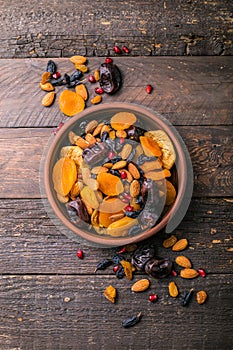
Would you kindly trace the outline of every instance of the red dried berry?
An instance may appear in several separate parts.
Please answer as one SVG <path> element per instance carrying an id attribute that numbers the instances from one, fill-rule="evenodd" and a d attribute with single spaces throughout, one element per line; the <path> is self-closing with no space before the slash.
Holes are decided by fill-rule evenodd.
<path id="1" fill-rule="evenodd" d="M 120 254 L 125 253 L 127 251 L 126 247 L 124 247 L 119 251 L 116 253 Z"/>
<path id="2" fill-rule="evenodd" d="M 122 52 L 122 51 L 119 46 L 115 45 L 113 49 L 116 54 L 121 54 Z"/>
<path id="3" fill-rule="evenodd" d="M 172 276 L 177 277 L 178 274 L 177 273 L 175 270 L 172 270 L 171 273 Z"/>
<path id="4" fill-rule="evenodd" d="M 148 298 L 150 302 L 155 302 L 158 298 L 159 297 L 155 294 L 153 294 L 149 295 L 149 298 Z"/>
<path id="5" fill-rule="evenodd" d="M 95 83 L 96 81 L 95 76 L 91 74 L 88 76 L 89 83 L 90 82 L 91 83 Z"/>
<path id="6" fill-rule="evenodd" d="M 108 64 L 112 63 L 113 62 L 112 58 L 108 57 L 105 58 L 105 63 Z"/>
<path id="7" fill-rule="evenodd" d="M 104 91 L 102 87 L 96 87 L 95 89 L 95 93 L 100 95 L 104 93 Z"/>
<path id="8" fill-rule="evenodd" d="M 198 272 L 200 276 L 204 278 L 205 276 L 206 278 L 206 273 L 204 269 L 200 268 L 199 270 L 198 268 Z"/>
<path id="9" fill-rule="evenodd" d="M 124 46 L 123 45 L 122 49 L 124 52 L 128 54 L 130 51 L 128 47 Z"/>
<path id="10" fill-rule="evenodd" d="M 83 259 L 84 255 L 83 251 L 80 249 L 78 249 L 77 252 L 77 254 L 76 254 L 79 259 Z"/>
<path id="11" fill-rule="evenodd" d="M 55 79 L 57 79 L 61 77 L 61 76 L 60 72 L 56 71 L 58 72 L 56 72 L 51 76 Z"/>
<path id="12" fill-rule="evenodd" d="M 153 89 L 153 88 L 150 84 L 148 86 L 147 84 L 146 91 L 149 95 L 152 91 Z"/>
<path id="13" fill-rule="evenodd" d="M 120 175 L 121 177 L 121 179 L 126 179 L 127 178 L 127 174 L 126 171 L 122 171 Z"/>
<path id="14" fill-rule="evenodd" d="M 133 212 L 133 207 L 130 205 L 129 205 L 125 207 L 125 210 L 131 212 Z"/>
<path id="15" fill-rule="evenodd" d="M 115 265 L 113 268 L 114 273 L 116 273 L 119 269 L 120 268 L 119 265 Z"/>

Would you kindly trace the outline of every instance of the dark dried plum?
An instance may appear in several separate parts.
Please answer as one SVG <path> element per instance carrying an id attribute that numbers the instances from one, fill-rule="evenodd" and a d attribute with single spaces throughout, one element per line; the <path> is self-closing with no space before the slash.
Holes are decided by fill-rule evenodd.
<path id="1" fill-rule="evenodd" d="M 52 76 L 54 73 L 56 73 L 57 69 L 57 67 L 54 61 L 50 60 L 49 60 L 47 64 L 46 71 L 51 73 Z"/>
<path id="2" fill-rule="evenodd" d="M 150 276 L 158 279 L 161 278 L 167 277 L 171 272 L 172 268 L 172 263 L 168 258 L 154 257 L 146 262 L 145 267 L 145 272 Z"/>
<path id="3" fill-rule="evenodd" d="M 67 205 L 67 206 L 71 208 L 77 212 L 77 214 L 82 221 L 89 223 L 90 220 L 89 215 L 87 209 L 85 205 L 80 198 L 77 198 L 76 200 L 68 202 Z"/>
<path id="4" fill-rule="evenodd" d="M 143 271 L 146 263 L 155 256 L 155 248 L 152 246 L 143 246 L 136 249 L 136 250 L 133 255 L 131 263 L 139 270 Z"/>
<path id="5" fill-rule="evenodd" d="M 70 82 L 73 82 L 79 80 L 82 76 L 82 72 L 78 70 L 76 70 L 70 77 Z"/>
<path id="6" fill-rule="evenodd" d="M 122 79 L 121 74 L 119 68 L 115 65 L 111 63 L 104 63 L 100 65 L 100 70 L 99 68 L 100 74 L 100 85 L 103 89 L 105 93 L 112 94 L 119 90 L 119 87 L 120 89 L 122 83 Z"/>

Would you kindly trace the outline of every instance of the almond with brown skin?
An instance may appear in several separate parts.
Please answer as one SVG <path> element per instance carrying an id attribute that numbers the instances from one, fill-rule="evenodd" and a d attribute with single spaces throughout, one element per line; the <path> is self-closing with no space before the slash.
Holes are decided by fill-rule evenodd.
<path id="1" fill-rule="evenodd" d="M 112 166 L 112 170 L 118 170 L 124 168 L 127 164 L 128 163 L 124 160 L 121 160 L 117 162 Z"/>
<path id="2" fill-rule="evenodd" d="M 131 153 L 132 151 L 132 145 L 128 144 L 125 144 L 123 147 L 123 148 L 119 155 L 121 156 L 123 160 L 127 159 Z"/>
<path id="3" fill-rule="evenodd" d="M 140 178 L 140 174 L 137 168 L 133 163 L 129 163 L 128 166 L 128 170 L 133 177 L 134 179 L 138 179 Z"/>
<path id="4" fill-rule="evenodd" d="M 163 243 L 163 247 L 166 248 L 171 248 L 177 241 L 177 237 L 175 235 L 171 235 L 171 236 L 164 240 Z"/>
<path id="5" fill-rule="evenodd" d="M 98 122 L 96 120 L 92 120 L 86 125 L 85 130 L 85 132 L 86 134 L 91 133 L 95 130 L 98 125 Z"/>
<path id="6" fill-rule="evenodd" d="M 175 262 L 180 266 L 186 268 L 190 268 L 192 267 L 192 263 L 191 262 L 187 257 L 183 256 L 178 256 L 177 258 L 176 256 Z"/>
<path id="7" fill-rule="evenodd" d="M 136 292 L 142 292 L 149 288 L 150 284 L 150 281 L 147 279 L 141 279 L 139 280 L 133 284 L 132 288 L 131 286 L 131 291 Z"/>
<path id="8" fill-rule="evenodd" d="M 197 277 L 198 275 L 199 277 L 199 273 L 194 269 L 188 268 L 186 268 L 180 271 L 180 276 L 183 278 L 188 279 L 192 279 Z"/>
<path id="9" fill-rule="evenodd" d="M 130 185 L 130 195 L 133 197 L 137 197 L 139 195 L 140 191 L 140 184 L 138 180 L 133 180 Z"/>
<path id="10" fill-rule="evenodd" d="M 173 245 L 172 250 L 175 251 L 181 251 L 187 248 L 188 244 L 188 240 L 184 238 L 185 239 L 181 239 L 179 240 Z"/>

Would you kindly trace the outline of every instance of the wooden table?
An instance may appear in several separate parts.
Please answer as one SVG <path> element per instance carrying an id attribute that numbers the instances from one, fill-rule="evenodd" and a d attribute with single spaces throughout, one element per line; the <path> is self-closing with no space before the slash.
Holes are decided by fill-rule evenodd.
<path id="1" fill-rule="evenodd" d="M 184 219 L 174 233 L 180 238 L 188 238 L 189 246 L 184 253 L 192 262 L 195 268 L 205 268 L 208 277 L 189 280 L 171 276 L 162 280 L 151 279 L 151 289 L 139 294 L 132 293 L 130 289 L 133 282 L 148 275 L 135 273 L 133 281 L 117 279 L 111 268 L 94 273 L 95 266 L 101 259 L 111 257 L 119 248 L 107 249 L 92 247 L 85 243 L 71 241 L 55 227 L 46 213 L 41 196 L 39 184 L 41 158 L 49 138 L 59 123 L 68 119 L 59 111 L 57 99 L 52 107 L 46 108 L 40 104 L 45 93 L 39 89 L 40 78 L 48 59 L 1 59 L 0 140 L 0 158 L 1 162 L 0 183 L 0 287 L 0 350 L 59 349 L 209 349 L 232 349 L 233 284 L 232 207 L 232 162 L 232 76 L 233 70 L 232 57 L 117 57 L 113 59 L 124 75 L 124 87 L 114 96 L 103 95 L 103 103 L 116 101 L 131 102 L 154 109 L 166 117 L 177 129 L 185 141 L 191 157 L 194 173 L 194 189 L 192 201 Z M 168 295 L 168 282 L 175 280 L 181 292 L 194 288 L 194 297 L 188 307 L 181 307 L 180 298 L 174 299 Z M 166 256 L 173 260 L 178 254 L 162 247 L 165 234 L 161 232 L 150 239 L 150 243 L 156 245 L 158 255 Z M 122 320 L 142 311 L 142 321 L 131 329 L 124 329 L 121 325 Z M 116 304 L 111 304 L 103 295 L 103 291 L 110 283 L 118 289 L 118 298 Z M 54 59 L 60 71 L 70 73 L 73 69 L 72 63 L 66 58 Z M 202 305 L 196 304 L 195 295 L 198 290 L 207 290 L 208 301 Z M 89 58 L 88 66 L 91 73 L 103 61 L 103 57 Z M 154 291 L 159 297 L 157 303 L 150 303 L 147 298 Z M 80 247 L 84 252 L 84 260 L 77 259 L 76 252 Z M 149 83 L 155 88 L 150 95 L 146 94 L 145 86 Z M 94 93 L 94 87 L 87 83 L 91 98 Z M 62 90 L 57 88 L 57 95 Z"/>

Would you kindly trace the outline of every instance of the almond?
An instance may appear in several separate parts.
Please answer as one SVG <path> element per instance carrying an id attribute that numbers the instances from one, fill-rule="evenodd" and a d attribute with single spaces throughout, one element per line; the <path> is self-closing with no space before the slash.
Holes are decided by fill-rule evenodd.
<path id="1" fill-rule="evenodd" d="M 90 133 L 88 133 L 87 135 L 86 133 L 85 140 L 90 144 L 88 145 L 92 145 L 96 143 L 96 140 L 94 136 Z"/>
<path id="2" fill-rule="evenodd" d="M 47 82 L 44 84 L 40 83 L 40 86 L 43 91 L 48 91 L 48 92 L 56 90 L 55 89 L 54 87 L 51 83 Z"/>
<path id="3" fill-rule="evenodd" d="M 94 174 L 97 174 L 103 172 L 108 172 L 108 168 L 107 168 L 103 166 L 97 166 L 93 168 L 92 168 L 91 172 Z"/>
<path id="4" fill-rule="evenodd" d="M 174 283 L 176 282 L 170 282 L 169 285 L 169 295 L 172 297 L 176 298 L 178 296 L 179 292 L 176 284 Z"/>
<path id="5" fill-rule="evenodd" d="M 183 256 L 178 256 L 177 258 L 176 256 L 175 262 L 180 266 L 186 268 L 191 268 L 192 266 L 191 262 L 187 257 Z"/>
<path id="6" fill-rule="evenodd" d="M 104 124 L 105 123 L 101 123 L 99 124 L 98 124 L 96 128 L 94 130 L 92 134 L 94 135 L 92 136 L 96 136 L 99 135 Z"/>
<path id="7" fill-rule="evenodd" d="M 76 145 L 82 148 L 83 149 L 85 149 L 90 146 L 89 142 L 86 141 L 86 140 L 79 136 L 78 135 L 75 141 L 75 145 Z"/>
<path id="8" fill-rule="evenodd" d="M 123 147 L 123 148 L 119 155 L 121 156 L 123 160 L 127 159 L 131 153 L 132 151 L 132 145 L 128 144 L 125 144 Z"/>
<path id="9" fill-rule="evenodd" d="M 207 293 L 203 290 L 202 290 L 198 292 L 197 291 L 196 298 L 198 304 L 202 304 L 206 301 L 207 297 Z"/>
<path id="10" fill-rule="evenodd" d="M 174 251 L 181 251 L 187 248 L 188 244 L 188 240 L 186 239 L 182 239 L 178 240 L 173 246 L 172 249 Z"/>
<path id="11" fill-rule="evenodd" d="M 144 291 L 149 288 L 150 284 L 150 281 L 147 279 L 141 279 L 134 283 L 132 287 L 131 286 L 131 291 L 136 292 L 140 292 Z"/>
<path id="12" fill-rule="evenodd" d="M 44 97 L 42 100 L 42 105 L 46 107 L 47 107 L 51 106 L 54 101 L 55 97 L 55 92 L 51 91 L 52 92 L 48 92 Z"/>
<path id="13" fill-rule="evenodd" d="M 133 197 L 137 197 L 139 195 L 140 191 L 140 184 L 138 180 L 133 180 L 130 185 L 130 195 Z"/>
<path id="14" fill-rule="evenodd" d="M 165 248 L 169 248 L 173 246 L 177 241 L 177 237 L 175 235 L 171 235 L 171 236 L 167 238 L 167 239 L 163 241 L 163 247 Z"/>
<path id="15" fill-rule="evenodd" d="M 92 120 L 86 125 L 85 130 L 85 132 L 86 134 L 91 133 L 95 130 L 98 125 L 98 122 L 96 120 Z"/>
<path id="16" fill-rule="evenodd" d="M 117 162 L 112 166 L 112 170 L 118 170 L 124 168 L 127 164 L 128 163 L 124 160 L 122 160 Z"/>
<path id="17" fill-rule="evenodd" d="M 184 269 L 180 271 L 180 275 L 182 278 L 189 279 L 196 278 L 199 274 L 195 269 L 187 268 Z"/>
<path id="18" fill-rule="evenodd" d="M 138 179 L 140 178 L 140 174 L 138 169 L 137 168 L 133 163 L 129 163 L 128 166 L 128 170 L 133 177 L 134 179 Z"/>

